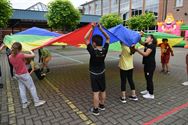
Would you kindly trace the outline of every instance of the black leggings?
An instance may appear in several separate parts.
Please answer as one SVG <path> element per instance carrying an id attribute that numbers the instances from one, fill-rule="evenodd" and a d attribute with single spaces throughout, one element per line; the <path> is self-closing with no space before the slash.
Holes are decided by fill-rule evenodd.
<path id="1" fill-rule="evenodd" d="M 120 68 L 121 85 L 121 91 L 126 91 L 126 80 L 127 78 L 131 89 L 131 90 L 135 90 L 135 86 L 133 80 L 133 69 L 129 70 L 121 70 Z"/>
<path id="2" fill-rule="evenodd" d="M 154 92 L 153 77 L 156 66 L 154 65 L 146 65 L 145 63 L 144 67 L 144 71 L 145 77 L 147 84 L 147 91 L 149 91 L 149 94 L 153 95 L 154 93 Z"/>
<path id="3" fill-rule="evenodd" d="M 36 69 L 34 72 L 38 79 L 40 80 L 44 79 L 45 76 L 42 76 L 42 74 L 41 69 Z M 29 73 L 32 69 L 28 69 Z"/>

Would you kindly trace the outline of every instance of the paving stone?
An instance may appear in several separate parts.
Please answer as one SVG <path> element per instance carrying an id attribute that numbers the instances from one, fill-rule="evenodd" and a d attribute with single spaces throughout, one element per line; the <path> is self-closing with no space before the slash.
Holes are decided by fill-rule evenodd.
<path id="1" fill-rule="evenodd" d="M 47 74 L 47 80 L 57 88 L 58 88 L 58 92 L 54 89 L 44 80 L 38 81 L 34 75 L 32 75 L 39 97 L 47 101 L 45 105 L 35 108 L 32 103 L 26 110 L 21 108 L 18 85 L 16 81 L 11 81 L 11 85 L 12 99 L 8 99 L 11 97 L 7 95 L 6 84 L 2 91 L 0 90 L 0 125 L 6 125 L 10 123 L 15 123 L 18 125 L 79 125 L 85 125 L 85 123 L 77 114 L 75 110 L 74 112 L 65 101 L 64 96 L 68 99 L 94 123 L 97 125 L 141 125 L 174 108 L 188 102 L 188 87 L 182 86 L 181 83 L 185 81 L 185 57 L 186 50 L 179 48 L 175 48 L 175 56 L 171 59 L 170 64 L 171 73 L 167 75 L 160 73 L 161 68 L 159 52 L 156 56 L 157 66 L 154 76 L 155 94 L 155 100 L 149 100 L 143 99 L 139 92 L 145 89 L 145 80 L 143 72 L 143 66 L 141 63 L 142 57 L 137 54 L 134 55 L 134 80 L 136 84 L 136 88 L 139 101 L 135 102 L 128 100 L 126 104 L 122 104 L 119 100 L 120 90 L 120 81 L 118 64 L 118 60 L 112 60 L 112 56 L 118 58 L 119 52 L 109 52 L 106 61 L 106 82 L 107 90 L 106 111 L 100 112 L 100 116 L 94 116 L 90 113 L 88 111 L 92 104 L 92 93 L 90 83 L 88 68 L 89 55 L 87 51 L 82 49 L 68 48 L 62 52 L 56 51 L 56 47 L 52 47 L 48 48 L 52 51 L 53 60 L 50 62 L 51 72 Z M 186 125 L 188 122 L 188 108 L 185 108 L 166 117 L 154 124 L 158 125 Z M 82 65 L 74 61 L 56 54 L 55 53 L 61 54 L 70 58 L 71 58 L 85 62 Z M 15 114 L 7 110 L 10 107 L 13 106 Z M 32 100 L 31 95 L 27 93 L 28 100 Z M 8 104 L 8 100 L 12 100 L 13 100 L 14 104 Z M 127 89 L 128 95 L 131 91 L 130 89 L 127 84 Z M 72 66 L 68 66 L 69 64 L 73 64 Z M 157 49 L 158 53 L 159 49 Z"/>
<path id="2" fill-rule="evenodd" d="M 107 118 L 109 121 L 110 122 L 113 124 L 117 124 L 118 122 L 118 121 L 112 118 Z"/>
<path id="3" fill-rule="evenodd" d="M 84 122 L 80 119 L 76 119 L 78 120 L 75 120 L 71 122 L 68 123 L 71 125 L 77 125 L 81 123 L 82 123 Z"/>
<path id="4" fill-rule="evenodd" d="M 30 118 L 29 120 L 25 120 L 26 125 L 33 125 L 34 124 L 32 120 Z"/>
<path id="5" fill-rule="evenodd" d="M 72 121 L 74 120 L 72 118 L 68 118 L 68 119 L 63 120 L 59 123 L 61 124 L 64 125 L 62 124 L 67 124 L 71 122 Z"/>
<path id="6" fill-rule="evenodd" d="M 25 122 L 23 118 L 19 119 L 17 119 L 17 124 L 20 125 L 25 125 Z"/>

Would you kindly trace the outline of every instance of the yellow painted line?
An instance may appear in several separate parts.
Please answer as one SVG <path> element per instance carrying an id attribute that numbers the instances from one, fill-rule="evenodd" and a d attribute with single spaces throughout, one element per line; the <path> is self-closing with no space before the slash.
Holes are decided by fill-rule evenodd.
<path id="1" fill-rule="evenodd" d="M 58 94 L 59 95 L 62 97 L 65 102 L 72 110 L 74 112 L 78 115 L 76 116 L 79 116 L 81 120 L 83 120 L 86 125 L 97 125 L 88 117 L 87 116 L 87 115 L 83 113 L 80 109 L 76 107 L 77 106 L 73 104 L 60 90 L 56 87 L 48 80 L 46 78 L 43 80 L 45 80 L 47 84 L 51 86 Z"/>
<path id="2" fill-rule="evenodd" d="M 8 67 L 8 62 L 5 54 L 4 56 L 4 62 L 3 60 L 4 65 L 3 65 L 5 69 L 4 72 L 5 70 L 5 78 L 6 86 L 6 90 L 7 94 L 6 92 L 7 96 L 8 100 L 7 99 L 8 109 L 9 115 L 11 115 L 11 118 L 9 118 L 9 125 L 16 125 L 16 116 L 14 104 L 13 99 L 13 95 L 11 89 L 11 83 L 10 79 L 9 75 L 10 77 Z"/>

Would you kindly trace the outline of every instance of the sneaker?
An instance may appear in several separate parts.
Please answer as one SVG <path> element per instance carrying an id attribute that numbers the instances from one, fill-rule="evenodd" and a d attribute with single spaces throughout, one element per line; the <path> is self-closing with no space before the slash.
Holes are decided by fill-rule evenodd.
<path id="1" fill-rule="evenodd" d="M 41 73 L 41 76 L 46 76 L 46 74 L 45 73 Z"/>
<path id="2" fill-rule="evenodd" d="M 18 77 L 14 76 L 13 75 L 12 80 L 17 80 L 17 78 Z"/>
<path id="3" fill-rule="evenodd" d="M 182 84 L 182 85 L 187 86 L 188 86 L 188 81 L 183 83 Z"/>
<path id="4" fill-rule="evenodd" d="M 101 113 L 99 113 L 99 109 L 97 108 L 91 108 L 90 111 L 91 111 L 93 115 L 97 116 Z"/>
<path id="5" fill-rule="evenodd" d="M 143 94 L 143 98 L 148 99 L 154 99 L 154 95 L 152 95 L 148 93 L 144 95 Z"/>
<path id="6" fill-rule="evenodd" d="M 105 111 L 105 106 L 103 104 L 99 104 L 99 109 L 103 111 Z"/>
<path id="7" fill-rule="evenodd" d="M 42 100 L 38 100 L 40 101 L 35 103 L 35 107 L 41 106 L 42 105 L 46 103 L 46 101 Z"/>
<path id="8" fill-rule="evenodd" d="M 134 101 L 138 101 L 138 97 L 136 96 L 129 96 L 129 99 Z"/>
<path id="9" fill-rule="evenodd" d="M 124 97 L 125 98 L 121 97 L 120 96 L 120 100 L 122 103 L 126 103 L 126 98 Z"/>
<path id="10" fill-rule="evenodd" d="M 143 95 L 147 94 L 149 92 L 146 90 L 139 92 Z"/>
<path id="11" fill-rule="evenodd" d="M 24 109 L 28 107 L 30 104 L 30 102 L 27 102 L 22 104 L 22 108 L 24 108 Z"/>
<path id="12" fill-rule="evenodd" d="M 167 71 L 164 73 L 169 74 L 170 74 L 170 71 Z"/>

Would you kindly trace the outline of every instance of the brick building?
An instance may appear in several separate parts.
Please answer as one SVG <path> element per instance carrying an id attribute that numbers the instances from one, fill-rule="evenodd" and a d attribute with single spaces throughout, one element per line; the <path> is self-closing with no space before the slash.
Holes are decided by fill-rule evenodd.
<path id="1" fill-rule="evenodd" d="M 81 5 L 83 8 L 84 15 L 85 14 L 100 15 L 104 15 L 110 13 L 116 13 L 120 15 L 125 21 L 132 16 L 142 14 L 146 12 L 153 12 L 155 15 L 158 21 L 164 21 L 164 20 L 166 17 L 167 13 L 172 13 L 174 16 L 176 20 L 183 20 L 187 25 L 188 23 L 188 0 L 93 0 L 91 1 Z"/>
<path id="2" fill-rule="evenodd" d="M 166 8 L 167 13 L 172 13 L 175 19 L 178 20 L 183 20 L 185 24 L 188 24 L 188 0 L 168 0 L 167 10 Z"/>

